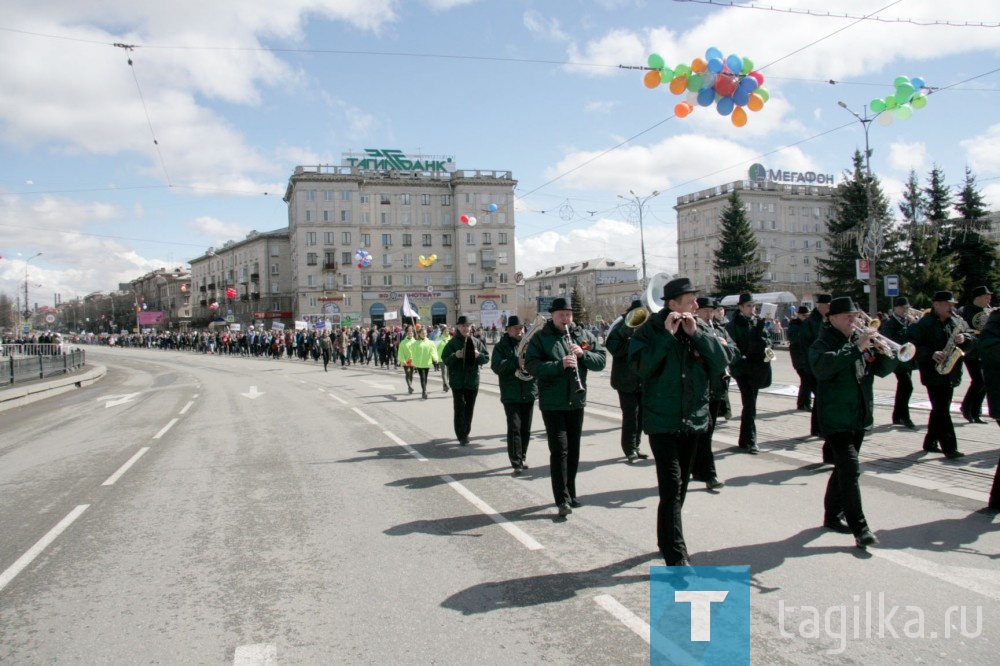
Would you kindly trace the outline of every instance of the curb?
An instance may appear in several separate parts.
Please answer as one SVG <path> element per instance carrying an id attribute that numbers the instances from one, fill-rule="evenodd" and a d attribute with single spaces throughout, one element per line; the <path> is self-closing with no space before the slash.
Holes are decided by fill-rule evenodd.
<path id="1" fill-rule="evenodd" d="M 15 386 L 11 388 L 0 390 L 0 412 L 6 411 L 73 390 L 87 386 L 103 378 L 107 372 L 107 368 L 103 366 L 95 366 L 81 374 L 71 373 L 56 379 L 52 379 L 19 387 Z"/>

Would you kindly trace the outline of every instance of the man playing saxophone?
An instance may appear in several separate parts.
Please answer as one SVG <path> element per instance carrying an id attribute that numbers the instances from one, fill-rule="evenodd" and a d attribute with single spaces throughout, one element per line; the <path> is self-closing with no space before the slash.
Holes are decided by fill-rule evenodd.
<path id="1" fill-rule="evenodd" d="M 986 394 L 983 372 L 978 350 L 974 349 L 964 356 L 964 361 L 970 377 L 970 385 L 961 403 L 961 413 L 966 420 L 971 423 L 986 423 L 981 417 L 982 407 Z M 987 286 L 979 286 L 972 289 L 972 302 L 962 308 L 962 316 L 970 329 L 977 332 L 983 328 L 985 322 L 976 325 L 977 321 L 984 320 L 988 317 L 992 294 Z"/>
<path id="2" fill-rule="evenodd" d="M 494 347 L 491 359 L 491 369 L 498 377 L 500 392 L 500 399 L 505 411 L 507 426 L 507 449 L 514 476 L 520 476 L 527 467 L 526 458 L 535 403 L 538 394 L 536 381 L 524 371 L 523 362 L 518 353 L 525 329 L 519 318 L 515 315 L 508 318 L 505 333 Z"/>
<path id="3" fill-rule="evenodd" d="M 932 309 L 908 329 L 908 337 L 917 347 L 916 362 L 919 370 L 921 382 L 926 388 L 932 407 L 923 446 L 924 452 L 943 452 L 948 459 L 961 458 L 964 454 L 958 450 L 957 440 L 950 414 L 950 408 L 955 386 L 960 384 L 962 375 L 960 357 L 963 350 L 971 348 L 975 343 L 973 338 L 962 332 L 965 328 L 964 321 L 952 313 L 955 302 L 952 291 L 939 291 L 934 294 Z"/>

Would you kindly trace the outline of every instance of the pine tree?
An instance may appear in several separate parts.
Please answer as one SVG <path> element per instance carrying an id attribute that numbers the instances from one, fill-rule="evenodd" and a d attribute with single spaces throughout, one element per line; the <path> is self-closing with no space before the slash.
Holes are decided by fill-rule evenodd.
<path id="1" fill-rule="evenodd" d="M 961 217 L 955 227 L 955 239 L 953 246 L 955 252 L 956 268 L 955 273 L 964 279 L 961 302 L 965 303 L 971 301 L 971 294 L 974 288 L 981 285 L 990 285 L 996 277 L 995 272 L 997 268 L 997 249 L 989 239 L 983 237 L 982 233 L 991 229 L 986 207 L 981 194 L 976 187 L 975 178 L 970 169 L 966 166 L 964 186 L 959 192 L 955 207 Z"/>
<path id="2" fill-rule="evenodd" d="M 853 156 L 853 173 L 847 174 L 837 187 L 835 195 L 835 217 L 829 220 L 826 241 L 830 249 L 828 258 L 817 258 L 819 284 L 823 289 L 837 296 L 850 296 L 860 307 L 869 302 L 864 290 L 865 282 L 856 278 L 856 262 L 862 255 L 861 249 L 869 230 L 869 221 L 878 222 L 883 230 L 872 238 L 878 241 L 878 251 L 870 254 L 880 254 L 889 230 L 887 226 L 889 204 L 876 177 L 867 178 L 862 152 L 856 150 Z"/>
<path id="3" fill-rule="evenodd" d="M 938 239 L 938 251 L 942 254 L 953 254 L 957 232 L 957 226 L 952 219 L 952 194 L 945 182 L 945 173 L 935 165 L 928 175 L 927 185 L 924 189 L 926 217 L 935 229 Z"/>
<path id="4" fill-rule="evenodd" d="M 758 243 L 738 192 L 733 190 L 721 217 L 720 244 L 714 255 L 713 266 L 715 273 L 715 289 L 718 295 L 723 296 L 733 294 L 760 292 L 763 268 L 758 258 Z"/>
<path id="5" fill-rule="evenodd" d="M 589 315 L 582 291 L 578 284 L 574 284 L 571 294 L 571 305 L 573 313 L 573 320 L 574 324 L 582 326 L 589 325 Z"/>

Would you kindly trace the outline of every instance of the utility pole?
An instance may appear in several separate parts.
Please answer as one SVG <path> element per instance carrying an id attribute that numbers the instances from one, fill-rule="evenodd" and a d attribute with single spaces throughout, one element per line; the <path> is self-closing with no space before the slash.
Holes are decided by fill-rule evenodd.
<path id="1" fill-rule="evenodd" d="M 24 294 L 25 310 L 24 312 L 26 320 L 30 323 L 31 311 L 29 297 L 28 266 L 30 261 L 42 255 L 42 252 L 39 252 L 25 260 L 25 275 Z"/>
<path id="2" fill-rule="evenodd" d="M 870 166 L 869 128 L 871 123 L 879 114 L 869 116 L 867 104 L 864 108 L 864 116 L 860 115 L 851 109 L 841 100 L 837 104 L 853 115 L 863 125 L 865 140 L 866 195 L 867 227 L 864 239 L 859 244 L 860 257 L 869 261 L 869 297 L 868 310 L 871 317 L 878 317 L 877 296 L 876 265 L 884 244 L 884 238 L 881 221 L 874 218 L 872 211 L 872 176 Z"/>
<path id="3" fill-rule="evenodd" d="M 631 198 L 620 195 L 617 196 L 624 200 L 629 201 L 635 205 L 637 212 L 638 225 L 640 230 L 641 268 L 642 276 L 642 290 L 644 293 L 647 283 L 647 277 L 646 260 L 644 240 L 643 215 L 646 202 L 660 194 L 660 192 L 655 190 L 650 194 L 645 197 L 640 197 L 631 190 L 629 190 Z"/>

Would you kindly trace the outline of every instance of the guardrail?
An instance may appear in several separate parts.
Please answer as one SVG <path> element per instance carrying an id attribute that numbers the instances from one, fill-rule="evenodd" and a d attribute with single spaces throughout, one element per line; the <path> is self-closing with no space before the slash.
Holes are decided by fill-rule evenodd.
<path id="1" fill-rule="evenodd" d="M 85 364 L 85 351 L 78 349 L 57 355 L 19 356 L 7 355 L 5 346 L 5 357 L 0 364 L 0 386 L 33 380 L 42 379 L 71 372 Z"/>
<path id="2" fill-rule="evenodd" d="M 13 357 L 18 358 L 32 356 L 57 356 L 63 354 L 63 343 L 9 343 L 0 346 L 0 350 L 3 357 Z"/>

